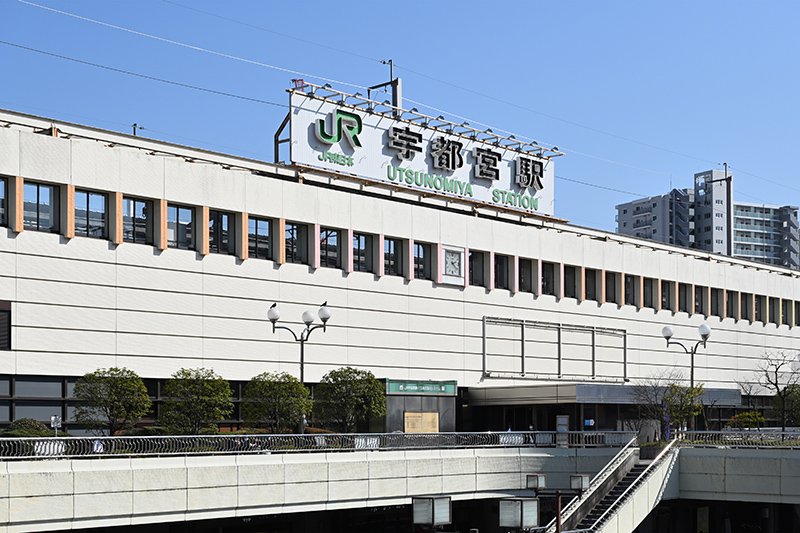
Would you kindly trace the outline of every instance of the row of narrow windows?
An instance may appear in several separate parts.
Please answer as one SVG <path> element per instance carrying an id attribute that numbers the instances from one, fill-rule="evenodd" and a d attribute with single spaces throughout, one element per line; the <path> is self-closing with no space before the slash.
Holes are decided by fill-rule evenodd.
<path id="1" fill-rule="evenodd" d="M 519 258 L 515 274 L 512 256 L 495 254 L 491 287 L 488 268 L 489 253 L 470 249 L 466 274 L 469 285 L 510 290 L 512 277 L 516 274 L 518 291 L 639 307 L 795 326 L 800 324 L 800 303 L 780 298 L 688 284 L 671 281 L 565 265 L 542 261 L 540 274 L 538 260 Z M 375 254 L 377 236 L 355 231 L 352 235 L 352 269 L 361 272 L 377 272 L 375 261 L 383 259 L 383 275 L 405 276 L 404 268 L 412 268 L 415 279 L 433 279 L 433 245 L 415 241 L 410 251 L 405 240 L 384 236 L 382 257 Z M 25 230 L 59 232 L 59 186 L 25 180 L 23 196 Z M 76 188 L 74 199 L 75 235 L 106 240 L 109 234 L 109 196 L 104 193 Z M 122 196 L 122 237 L 124 242 L 152 245 L 154 241 L 155 221 L 154 201 L 142 198 Z M 196 249 L 197 208 L 168 202 L 166 217 L 167 247 L 183 249 Z M 236 254 L 236 213 L 210 209 L 207 229 L 210 253 Z M 273 260 L 276 252 L 275 239 L 277 224 L 273 219 L 248 216 L 246 242 L 249 258 Z M 285 262 L 309 264 L 309 224 L 287 221 L 284 230 Z M 344 230 L 322 227 L 319 235 L 320 267 L 343 268 Z M 7 181 L 0 178 L 0 224 L 7 225 Z M 404 253 L 414 253 L 408 267 Z"/>

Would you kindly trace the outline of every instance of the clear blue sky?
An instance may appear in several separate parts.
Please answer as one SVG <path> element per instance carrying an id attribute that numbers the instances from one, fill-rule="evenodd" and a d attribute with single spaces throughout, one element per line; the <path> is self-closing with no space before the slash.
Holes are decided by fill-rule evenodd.
<path id="1" fill-rule="evenodd" d="M 798 76 L 800 3 L 790 2 L 671 1 L 666 3 L 607 1 L 438 2 L 411 0 L 380 2 L 132 0 L 126 1 L 83 1 L 28 0 L 55 9 L 242 58 L 364 86 L 388 80 L 388 69 L 377 60 L 393 58 L 407 97 L 562 148 L 569 154 L 556 161 L 556 215 L 582 225 L 614 230 L 615 204 L 632 199 L 631 195 L 578 184 L 570 179 L 647 196 L 690 185 L 692 174 L 727 161 L 734 171 L 737 201 L 800 205 L 800 182 L 795 173 L 800 119 Z M 219 96 L 113 72 L 0 44 L 0 107 L 127 132 L 134 121 L 144 126 L 145 136 L 263 159 L 272 159 L 271 137 L 286 111 L 280 107 Z M 182 47 L 45 10 L 14 0 L 0 0 L 1 40 L 141 74 L 283 104 L 293 74 Z"/>

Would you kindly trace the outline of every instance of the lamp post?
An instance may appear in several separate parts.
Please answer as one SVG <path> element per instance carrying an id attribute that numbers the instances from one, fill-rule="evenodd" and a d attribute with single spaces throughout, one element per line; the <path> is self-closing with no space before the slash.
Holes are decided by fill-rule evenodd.
<path id="1" fill-rule="evenodd" d="M 320 328 L 325 332 L 327 323 L 332 315 L 326 301 L 320 306 L 317 315 L 323 324 L 313 325 L 316 318 L 315 314 L 309 310 L 303 312 L 302 317 L 305 327 L 298 335 L 288 327 L 276 325 L 281 315 L 276 303 L 273 304 L 268 311 L 267 316 L 272 324 L 273 333 L 278 329 L 282 329 L 290 332 L 295 340 L 300 343 L 300 382 L 304 384 L 304 346 L 312 332 Z"/>
<path id="2" fill-rule="evenodd" d="M 662 330 L 662 334 L 667 343 L 667 347 L 673 345 L 677 345 L 683 348 L 685 352 L 690 355 L 690 387 L 694 389 L 694 372 L 695 366 L 694 362 L 697 349 L 701 344 L 705 349 L 706 343 L 711 334 L 711 328 L 705 323 L 698 326 L 698 332 L 700 339 L 692 348 L 688 348 L 682 343 L 678 341 L 671 341 L 673 334 L 673 329 L 669 326 L 665 326 Z"/>

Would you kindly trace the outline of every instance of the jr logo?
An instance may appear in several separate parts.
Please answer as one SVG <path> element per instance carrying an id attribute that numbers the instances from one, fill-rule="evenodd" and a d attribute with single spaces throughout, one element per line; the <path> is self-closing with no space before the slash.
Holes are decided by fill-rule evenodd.
<path id="1" fill-rule="evenodd" d="M 362 120 L 359 115 L 338 109 L 331 114 L 331 124 L 333 131 L 330 135 L 326 130 L 325 119 L 319 119 L 314 130 L 316 136 L 319 141 L 325 144 L 332 145 L 337 143 L 341 140 L 343 135 L 353 149 L 363 146 L 357 136 L 362 132 Z"/>

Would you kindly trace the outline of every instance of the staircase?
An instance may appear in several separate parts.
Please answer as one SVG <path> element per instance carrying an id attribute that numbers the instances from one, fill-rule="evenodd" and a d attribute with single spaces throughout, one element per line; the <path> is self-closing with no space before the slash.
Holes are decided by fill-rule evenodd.
<path id="1" fill-rule="evenodd" d="M 588 515 L 584 517 L 575 528 L 577 530 L 589 530 L 595 523 L 641 474 L 646 469 L 650 461 L 636 463 L 628 474 L 616 484 L 606 496 L 592 508 Z"/>

